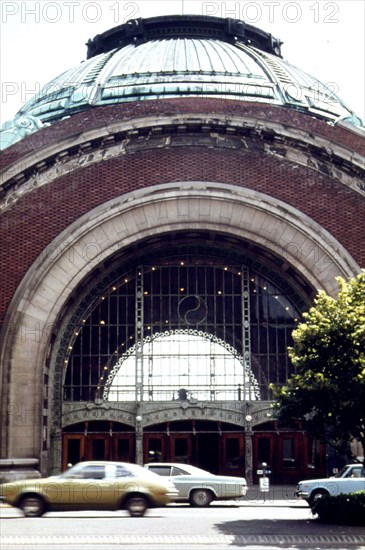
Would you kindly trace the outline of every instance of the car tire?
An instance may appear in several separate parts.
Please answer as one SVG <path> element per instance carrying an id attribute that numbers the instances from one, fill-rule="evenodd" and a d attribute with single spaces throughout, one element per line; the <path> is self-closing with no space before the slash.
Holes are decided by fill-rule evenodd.
<path id="1" fill-rule="evenodd" d="M 25 517 L 39 517 L 43 515 L 45 511 L 45 506 L 44 502 L 40 496 L 34 495 L 29 495 L 22 498 L 20 502 L 19 507 L 23 512 Z"/>
<path id="2" fill-rule="evenodd" d="M 190 498 L 190 503 L 192 506 L 199 507 L 203 507 L 207 506 L 211 503 L 213 499 L 213 495 L 211 491 L 206 489 L 197 489 L 192 492 Z"/>
<path id="3" fill-rule="evenodd" d="M 129 513 L 131 517 L 143 517 L 145 514 L 148 507 L 148 501 L 144 496 L 140 495 L 136 495 L 129 497 L 127 501 L 125 506 Z"/>
<path id="4" fill-rule="evenodd" d="M 324 496 L 330 495 L 329 494 L 326 490 L 322 489 L 320 489 L 312 492 L 308 501 L 311 508 L 315 503 L 315 502 Z"/>

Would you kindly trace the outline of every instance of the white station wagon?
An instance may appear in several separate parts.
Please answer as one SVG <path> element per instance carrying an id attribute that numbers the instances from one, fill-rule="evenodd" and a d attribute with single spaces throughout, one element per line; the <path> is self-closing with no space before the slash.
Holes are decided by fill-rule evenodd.
<path id="1" fill-rule="evenodd" d="M 161 463 L 155 462 L 144 465 L 146 468 L 155 473 L 168 478 L 175 486 L 178 491 L 178 496 L 173 499 L 177 502 L 188 502 L 193 506 L 207 506 L 214 500 L 228 500 L 239 499 L 246 495 L 247 489 L 247 484 L 245 478 L 229 476 L 215 475 L 209 472 L 191 465 L 180 463 Z"/>

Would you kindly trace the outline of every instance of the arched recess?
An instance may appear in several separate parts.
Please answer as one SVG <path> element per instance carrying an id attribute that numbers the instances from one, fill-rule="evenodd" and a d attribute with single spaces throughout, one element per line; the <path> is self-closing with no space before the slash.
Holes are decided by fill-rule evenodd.
<path id="1" fill-rule="evenodd" d="M 155 186 L 124 195 L 100 206 L 71 225 L 46 249 L 29 270 L 19 287 L 8 310 L 3 337 L 2 360 L 3 402 L 6 406 L 2 445 L 3 456 L 42 457 L 42 449 L 46 457 L 49 440 L 48 428 L 52 414 L 52 395 L 45 389 L 61 382 L 53 377 L 52 358 L 58 340 L 54 328 L 68 298 L 88 274 L 114 253 L 146 237 L 188 229 L 207 229 L 250 241 L 263 248 L 273 251 L 287 264 L 294 266 L 314 288 L 321 288 L 333 296 L 337 290 L 335 276 L 353 277 L 359 270 L 359 266 L 341 244 L 310 218 L 286 204 L 256 191 L 218 183 L 202 182 L 183 182 Z"/>

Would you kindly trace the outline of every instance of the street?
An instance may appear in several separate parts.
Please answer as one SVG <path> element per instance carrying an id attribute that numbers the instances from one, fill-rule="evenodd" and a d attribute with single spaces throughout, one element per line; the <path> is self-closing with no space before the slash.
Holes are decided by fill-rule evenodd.
<path id="1" fill-rule="evenodd" d="M 206 508 L 193 508 L 188 505 L 171 505 L 165 508 L 150 510 L 144 518 L 131 518 L 124 512 L 77 512 L 49 513 L 41 518 L 24 518 L 19 510 L 8 507 L 1 507 L 1 550 L 81 550 L 91 549 L 116 550 L 117 548 L 141 550 L 201 550 L 205 549 L 220 550 L 243 548 L 247 550 L 288 548 L 297 549 L 365 549 L 365 528 L 322 524 L 316 521 L 305 502 L 293 500 L 272 500 L 268 498 L 264 502 L 262 498 L 229 503 L 214 503 Z"/>

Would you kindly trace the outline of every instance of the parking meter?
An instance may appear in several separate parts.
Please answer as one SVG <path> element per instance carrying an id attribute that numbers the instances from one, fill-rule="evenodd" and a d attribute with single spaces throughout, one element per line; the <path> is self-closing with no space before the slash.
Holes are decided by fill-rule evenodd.
<path id="1" fill-rule="evenodd" d="M 258 470 L 257 469 L 257 474 L 261 476 L 259 479 L 259 484 L 260 490 L 263 494 L 264 502 L 265 500 L 265 493 L 269 493 L 269 478 L 267 477 L 271 472 L 272 471 L 268 469 L 268 467 L 267 463 L 263 462 L 262 463 L 262 468 Z"/>

